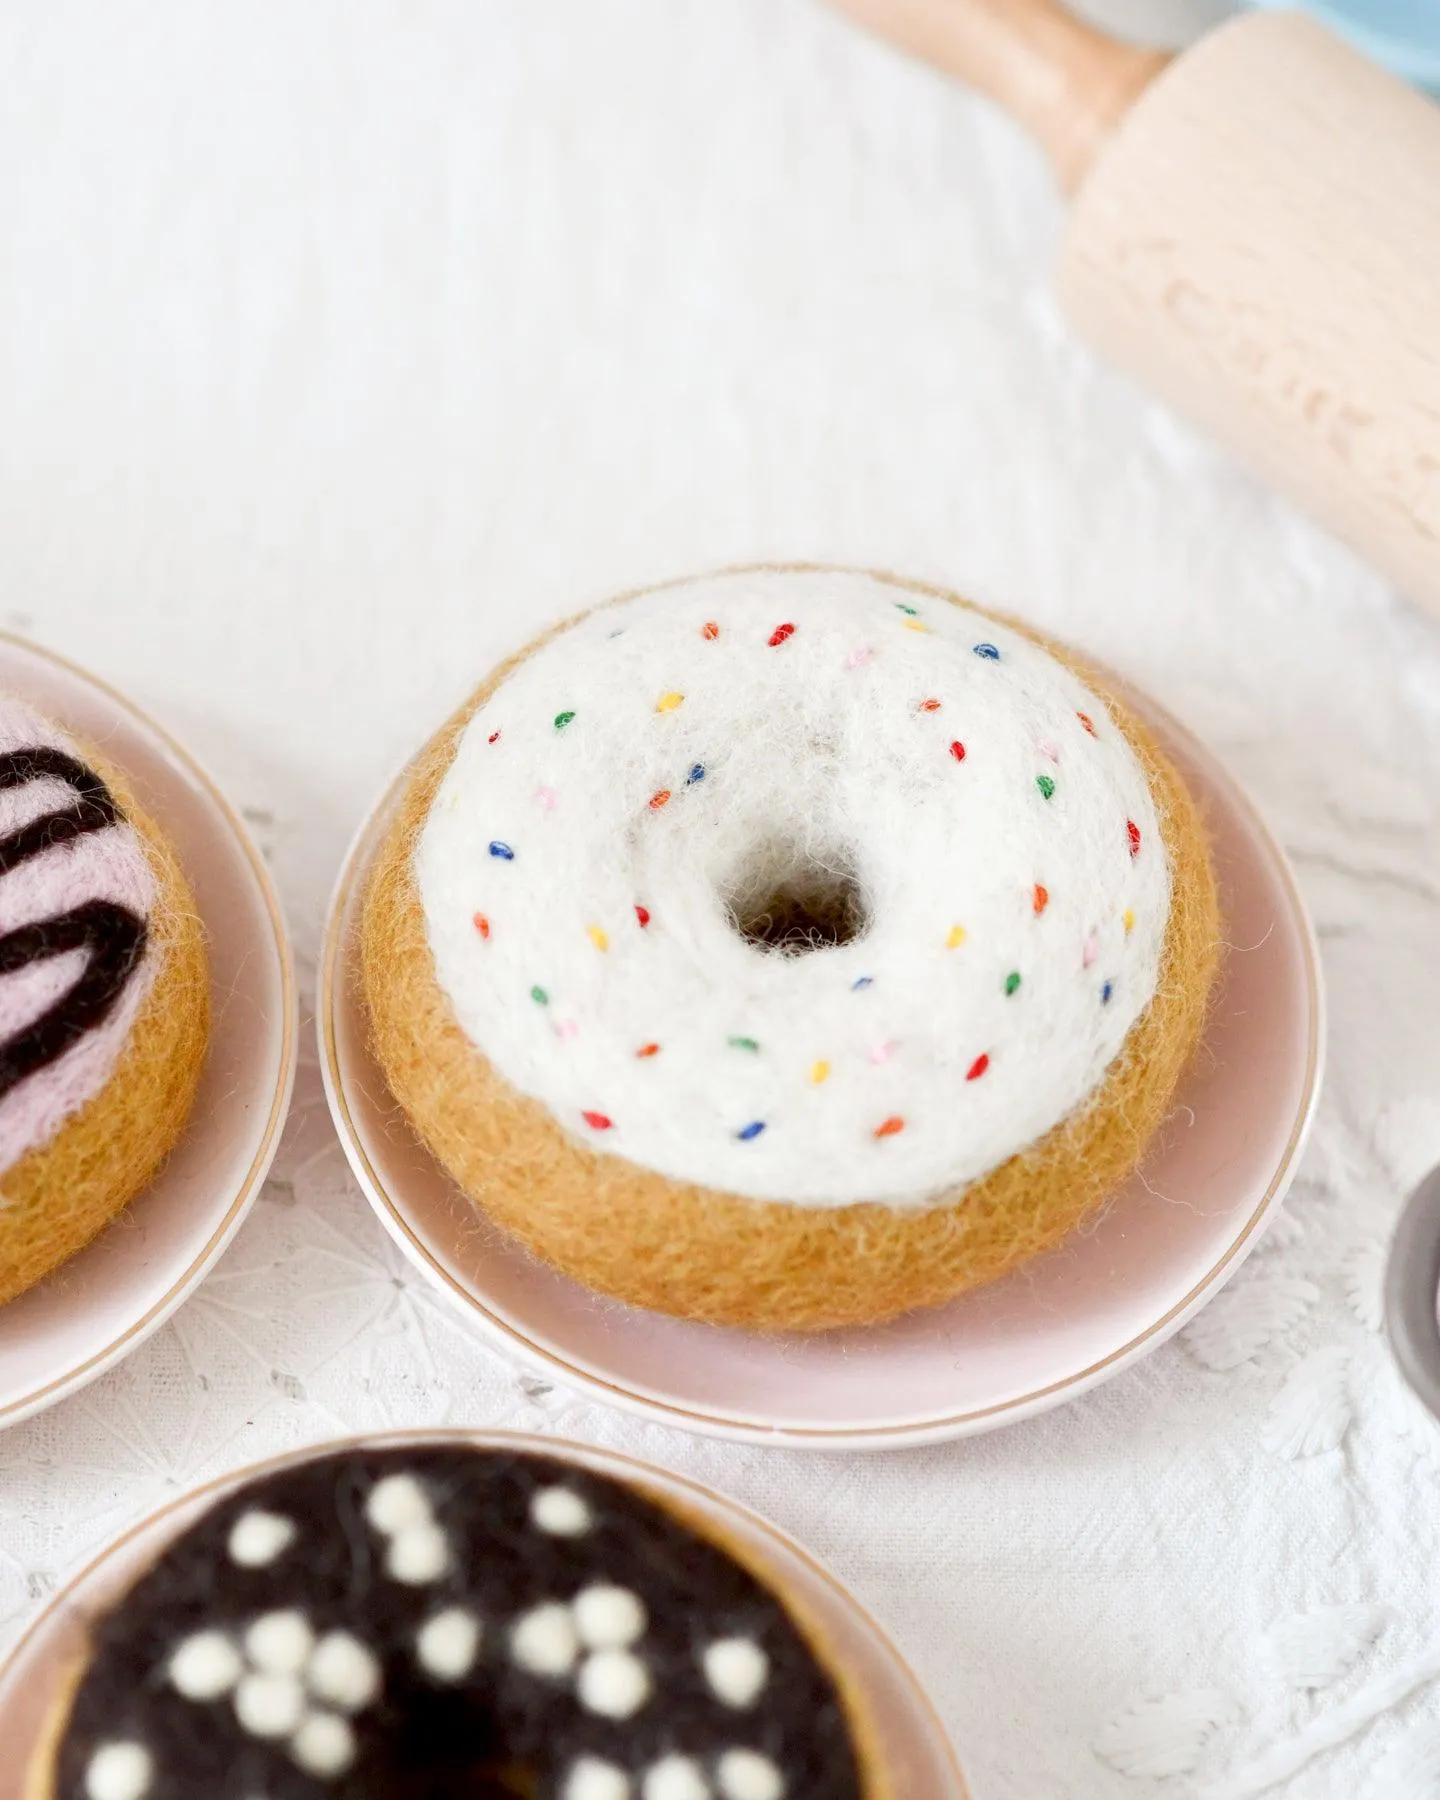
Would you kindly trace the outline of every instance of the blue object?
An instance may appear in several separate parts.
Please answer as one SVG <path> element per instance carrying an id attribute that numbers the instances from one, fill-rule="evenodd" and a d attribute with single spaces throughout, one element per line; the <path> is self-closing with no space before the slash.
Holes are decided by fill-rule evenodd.
<path id="1" fill-rule="evenodd" d="M 1440 0 L 1307 0 L 1305 9 L 1378 61 L 1417 84 L 1440 91 Z M 1251 0 L 1251 4 L 1271 8 L 1293 6 L 1295 0 Z"/>

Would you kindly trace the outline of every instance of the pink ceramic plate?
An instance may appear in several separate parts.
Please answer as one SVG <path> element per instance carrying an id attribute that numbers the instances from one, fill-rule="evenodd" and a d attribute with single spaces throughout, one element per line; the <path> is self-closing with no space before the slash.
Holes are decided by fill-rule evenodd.
<path id="1" fill-rule="evenodd" d="M 410 1133 L 367 1049 L 364 1011 L 354 983 L 356 921 L 365 872 L 404 781 L 393 783 L 353 844 L 337 887 L 327 930 L 318 1023 L 327 1093 L 348 1158 L 380 1218 L 408 1255 L 496 1346 L 609 1403 L 702 1433 L 754 1441 L 865 1449 L 943 1440 L 1022 1419 L 1084 1392 L 1164 1342 L 1220 1288 L 1255 1242 L 1292 1180 L 1318 1093 L 1324 1010 L 1315 943 L 1286 861 L 1250 803 L 1215 759 L 1174 721 L 1132 690 L 1126 698 L 1155 728 L 1208 810 L 1230 951 L 1207 1040 L 1184 1084 L 1177 1112 L 1141 1170 L 1098 1220 L 1049 1256 L 952 1305 L 875 1328 L 807 1339 L 766 1337 L 676 1321 L 602 1300 L 540 1265 L 484 1222 Z"/>
<path id="2" fill-rule="evenodd" d="M 561 1455 L 594 1472 L 639 1483 L 719 1526 L 729 1538 L 757 1553 L 814 1620 L 870 1698 L 894 1792 L 908 1800 L 966 1800 L 966 1784 L 944 1730 L 918 1682 L 882 1629 L 823 1567 L 775 1527 L 737 1503 L 661 1469 L 583 1445 L 514 1434 L 456 1432 L 399 1433 L 340 1442 L 323 1448 L 466 1442 L 480 1446 Z M 205 1507 L 244 1479 L 292 1466 L 320 1448 L 313 1447 L 246 1468 L 168 1505 L 115 1543 L 56 1596 L 0 1669 L 0 1800 L 22 1800 L 24 1770 L 56 1696 L 57 1683 L 82 1644 L 86 1617 L 120 1591 Z"/>
<path id="3" fill-rule="evenodd" d="M 186 1134 L 155 1182 L 110 1229 L 48 1281 L 0 1309 L 0 1425 L 13 1424 L 81 1387 L 133 1350 L 172 1313 L 225 1248 L 258 1191 L 276 1147 L 293 1080 L 297 1022 L 290 956 L 279 908 L 257 851 L 219 792 L 179 746 L 119 695 L 77 668 L 21 640 L 0 634 L 0 688 L 20 693 L 76 735 L 96 745 L 128 775 L 143 806 L 172 838 L 191 883 L 209 935 L 214 1027 L 196 1106 Z"/>

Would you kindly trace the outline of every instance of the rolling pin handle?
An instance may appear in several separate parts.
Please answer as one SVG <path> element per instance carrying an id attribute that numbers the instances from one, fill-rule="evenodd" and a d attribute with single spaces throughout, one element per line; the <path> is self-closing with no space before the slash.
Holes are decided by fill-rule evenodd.
<path id="1" fill-rule="evenodd" d="M 1166 53 L 1127 45 L 1083 23 L 1054 0 L 835 0 L 840 9 L 905 50 L 932 63 L 997 101 L 1031 132 L 1047 152 L 1067 193 L 1075 191 L 1124 114 L 1170 59 Z"/>

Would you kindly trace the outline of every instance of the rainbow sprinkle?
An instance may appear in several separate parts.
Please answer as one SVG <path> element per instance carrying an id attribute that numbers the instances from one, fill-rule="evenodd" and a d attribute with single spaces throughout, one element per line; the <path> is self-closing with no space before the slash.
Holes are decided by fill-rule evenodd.
<path id="1" fill-rule="evenodd" d="M 742 1127 L 737 1131 L 736 1136 L 742 1141 L 749 1142 L 759 1137 L 765 1131 L 765 1121 L 755 1120 Z"/>
<path id="2" fill-rule="evenodd" d="M 555 715 L 553 722 L 554 728 L 557 732 L 563 730 L 572 722 L 576 715 L 575 710 L 564 710 Z"/>
<path id="3" fill-rule="evenodd" d="M 515 852 L 509 844 L 499 840 L 492 840 L 488 847 L 489 855 L 493 858 L 509 862 L 515 860 Z"/>

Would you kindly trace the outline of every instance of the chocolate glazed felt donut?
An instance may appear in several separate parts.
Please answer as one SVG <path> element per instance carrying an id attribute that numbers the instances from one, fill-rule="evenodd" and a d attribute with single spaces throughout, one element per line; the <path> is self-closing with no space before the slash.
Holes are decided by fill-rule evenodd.
<path id="1" fill-rule="evenodd" d="M 247 1483 L 186 1530 L 93 1626 L 25 1788 L 26 1800 L 560 1800 L 896 1800 L 864 1697 L 821 1635 L 755 1556 L 657 1493 L 547 1457 L 454 1445 L 331 1452 Z"/>
<path id="2" fill-rule="evenodd" d="M 1059 1242 L 1133 1170 L 1163 1119 L 1203 1027 L 1219 954 L 1218 905 L 1203 826 L 1185 785 L 1140 720 L 1071 654 L 953 596 L 871 573 L 763 568 L 703 578 L 621 599 L 551 633 L 489 679 L 418 759 L 367 889 L 361 959 L 377 1057 L 413 1126 L 475 1204 L 548 1262 L 601 1293 L 683 1316 L 760 1328 L 811 1330 L 869 1322 L 949 1299 Z"/>
<path id="3" fill-rule="evenodd" d="M 0 697 L 0 1303 L 15 1297 L 83 1246 L 146 1184 L 179 1135 L 192 1101 L 208 1032 L 208 1000 L 201 928 L 174 853 L 129 798 L 123 779 L 17 699 Z"/>

